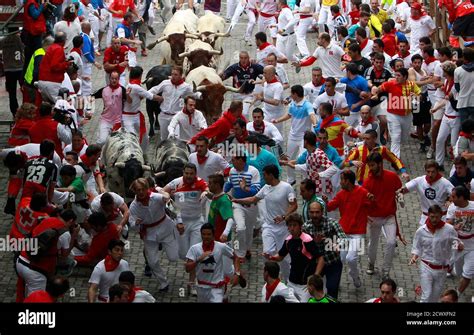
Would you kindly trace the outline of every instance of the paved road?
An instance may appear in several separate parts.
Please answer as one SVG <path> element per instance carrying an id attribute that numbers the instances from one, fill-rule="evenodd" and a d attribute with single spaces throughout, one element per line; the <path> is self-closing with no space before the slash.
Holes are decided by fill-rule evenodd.
<path id="1" fill-rule="evenodd" d="M 402 301 L 411 301 L 416 299 L 414 289 L 419 283 L 418 268 L 407 265 L 410 256 L 411 242 L 418 225 L 420 209 L 416 196 L 410 194 L 405 197 L 406 207 L 400 210 L 398 215 L 402 230 L 409 243 L 406 247 L 399 243 L 397 248 L 392 271 L 392 276 L 399 286 L 399 294 Z M 195 298 L 187 296 L 186 288 L 187 278 L 182 260 L 176 264 L 169 264 L 166 259 L 163 264 L 171 283 L 171 290 L 165 294 L 158 292 L 159 286 L 156 279 L 143 277 L 144 258 L 142 254 L 142 243 L 136 234 L 132 233 L 129 239 L 130 244 L 125 256 L 137 278 L 137 284 L 152 293 L 159 302 L 194 302 Z M 255 302 L 260 300 L 261 290 L 263 283 L 263 258 L 258 256 L 262 252 L 261 239 L 257 238 L 254 243 L 252 251 L 253 255 L 251 261 L 242 266 L 247 275 L 249 286 L 245 289 L 234 289 L 231 294 L 231 302 Z M 340 302 L 362 302 L 378 295 L 381 278 L 379 272 L 370 277 L 364 273 L 367 266 L 367 255 L 362 255 L 360 261 L 363 285 L 359 290 L 354 287 L 346 269 L 344 269 L 340 289 Z M 0 281 L 0 302 L 15 302 L 15 293 L 16 275 L 12 266 L 12 255 L 8 252 L 0 252 L 0 270 L 2 274 Z M 247 20 L 245 14 L 231 36 L 225 40 L 225 61 L 236 62 L 238 50 L 249 50 L 251 55 L 255 55 L 255 46 L 250 47 L 245 44 L 243 38 Z M 82 269 L 75 271 L 70 279 L 72 289 L 69 295 L 63 300 L 73 302 L 84 302 L 87 298 L 88 281 L 90 270 Z M 423 166 L 425 159 L 418 151 L 417 144 L 410 138 L 408 144 L 403 147 L 402 159 L 406 165 L 411 176 L 418 176 L 423 174 Z M 285 66 L 290 78 L 290 84 L 303 84 L 310 81 L 310 68 L 305 68 L 298 75 L 286 64 Z M 94 142 L 97 129 L 98 116 L 102 108 L 101 101 L 97 105 L 96 113 L 89 124 L 85 126 L 84 132 L 90 143 Z M 146 71 L 158 63 L 158 47 L 150 52 L 148 57 L 138 56 L 138 62 Z M 2 84 L 0 111 L 1 120 L 10 118 L 8 107 L 8 98 Z M 9 232 L 12 218 L 1 213 L 0 218 L 0 238 L 4 238 Z M 104 73 L 94 69 L 94 88 L 101 88 L 104 84 Z M 8 173 L 2 164 L 0 168 L 0 188 L 6 189 Z M 5 147 L 7 140 L 6 129 L 0 129 L 0 146 Z M 310 49 L 314 50 L 317 35 L 313 33 L 308 35 Z M 458 279 L 447 279 L 446 287 L 453 288 L 457 286 Z M 464 301 L 470 301 L 474 291 L 471 287 L 465 294 Z M 6 191 L 0 195 L 0 209 L 4 207 L 6 199 Z M 164 25 L 160 22 L 155 24 L 155 28 L 158 33 L 162 31 Z M 380 247 L 379 255 L 383 255 L 384 242 Z M 226 107 L 229 103 L 230 93 L 226 97 Z M 156 142 L 156 137 L 152 142 L 150 153 Z M 380 256 L 378 262 L 381 266 Z"/>

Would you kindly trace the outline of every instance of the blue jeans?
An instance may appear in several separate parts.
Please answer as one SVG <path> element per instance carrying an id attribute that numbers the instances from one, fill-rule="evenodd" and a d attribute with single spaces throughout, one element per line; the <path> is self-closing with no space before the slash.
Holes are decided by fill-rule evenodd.
<path id="1" fill-rule="evenodd" d="M 458 110 L 460 117 L 461 123 L 468 119 L 474 119 L 474 107 L 468 107 L 464 108 L 459 108 Z"/>
<path id="2" fill-rule="evenodd" d="M 323 270 L 323 275 L 326 276 L 326 286 L 327 294 L 333 298 L 337 299 L 338 293 L 342 272 L 343 266 L 342 262 L 339 260 L 337 261 L 325 266 Z"/>

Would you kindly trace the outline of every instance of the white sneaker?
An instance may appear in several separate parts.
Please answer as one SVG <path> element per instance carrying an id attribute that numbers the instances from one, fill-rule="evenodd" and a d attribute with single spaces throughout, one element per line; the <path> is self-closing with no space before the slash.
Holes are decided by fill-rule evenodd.
<path id="1" fill-rule="evenodd" d="M 428 150 L 427 155 L 426 153 L 426 158 L 428 159 L 432 159 L 433 157 L 433 149 L 430 147 Z"/>
<path id="2" fill-rule="evenodd" d="M 366 272 L 368 275 L 373 275 L 375 271 L 375 265 L 370 263 L 368 265 L 368 270 L 367 268 Z"/>

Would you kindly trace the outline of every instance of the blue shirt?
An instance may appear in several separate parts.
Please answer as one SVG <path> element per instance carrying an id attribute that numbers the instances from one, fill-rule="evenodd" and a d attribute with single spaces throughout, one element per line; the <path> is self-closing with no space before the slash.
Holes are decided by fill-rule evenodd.
<path id="1" fill-rule="evenodd" d="M 345 77 L 340 80 L 340 82 L 357 89 L 363 91 L 369 92 L 368 81 L 363 77 L 359 75 L 355 75 L 357 76 L 354 79 L 350 80 L 349 78 Z M 352 105 L 357 103 L 361 101 L 362 100 L 359 95 L 355 93 L 349 92 L 346 91 L 345 96 L 351 113 L 359 112 L 361 107 L 361 106 L 358 107 L 353 110 L 352 109 Z"/>
<path id="2" fill-rule="evenodd" d="M 95 55 L 94 51 L 93 44 L 89 36 L 83 33 L 81 33 L 81 35 L 83 38 L 83 42 L 82 51 L 83 55 L 87 60 L 90 63 L 94 63 L 95 61 Z"/>
<path id="3" fill-rule="evenodd" d="M 234 198 L 240 199 L 253 196 L 259 192 L 260 188 L 260 178 L 257 174 L 256 179 L 249 170 L 249 166 L 250 165 L 246 164 L 243 171 L 239 172 L 234 168 L 230 169 L 229 179 L 224 186 L 224 192 L 228 192 L 233 188 L 233 194 Z M 240 181 L 243 177 L 246 181 L 246 185 L 250 187 L 249 193 L 240 188 Z M 258 174 L 258 170 L 254 173 Z M 257 178 L 257 182 L 251 182 L 256 180 Z"/>
<path id="4" fill-rule="evenodd" d="M 305 131 L 311 128 L 312 123 L 309 115 L 314 114 L 314 110 L 312 104 L 306 100 L 302 100 L 298 104 L 293 101 L 291 102 L 289 107 L 288 114 L 291 115 L 291 126 L 289 134 L 289 138 L 296 140 L 303 139 Z"/>
<path id="5" fill-rule="evenodd" d="M 328 144 L 325 150 L 323 150 L 328 157 L 330 161 L 338 167 L 340 167 L 343 161 L 342 159 L 335 148 L 329 144 Z M 305 149 L 302 154 L 297 158 L 296 163 L 297 164 L 305 164 L 306 162 L 307 157 L 308 153 Z M 319 142 L 315 145 L 319 148 Z"/>
<path id="6" fill-rule="evenodd" d="M 100 9 L 104 8 L 103 0 L 91 0 L 90 2 L 94 9 L 95 9 L 102 8 Z"/>
<path id="7" fill-rule="evenodd" d="M 278 168 L 281 176 L 281 174 L 282 170 L 276 157 L 269 151 L 265 149 L 261 148 L 261 150 L 259 154 L 253 159 L 251 158 L 254 156 L 248 156 L 248 164 L 255 167 L 259 171 L 260 177 L 260 185 L 263 186 L 266 184 L 263 175 L 263 168 L 270 165 L 276 165 Z"/>

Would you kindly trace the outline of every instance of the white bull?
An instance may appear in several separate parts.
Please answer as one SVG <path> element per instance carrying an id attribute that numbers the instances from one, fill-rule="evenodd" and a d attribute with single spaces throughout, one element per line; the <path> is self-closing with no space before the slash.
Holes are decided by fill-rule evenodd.
<path id="1" fill-rule="evenodd" d="M 112 133 L 108 138 L 102 150 L 101 161 L 105 165 L 107 177 L 106 180 L 106 185 L 109 190 L 123 196 L 132 197 L 133 195 L 129 192 L 129 188 L 132 182 L 138 178 L 143 177 L 145 171 L 151 171 L 151 168 L 145 164 L 143 152 L 138 138 L 135 134 L 127 132 L 121 128 L 120 130 Z"/>
<path id="2" fill-rule="evenodd" d="M 220 51 L 214 50 L 211 45 L 200 40 L 195 40 L 192 44 L 188 45 L 185 52 L 180 54 L 179 57 L 184 59 L 183 66 L 185 73 L 187 73 L 192 70 L 202 65 L 216 69 L 218 68 L 219 60 L 219 55 L 223 54 L 222 50 Z"/>
<path id="3" fill-rule="evenodd" d="M 216 50 L 220 51 L 223 46 L 223 37 L 227 37 L 230 36 L 230 32 L 225 32 L 225 19 L 212 13 L 209 13 L 201 17 L 200 17 L 197 23 L 197 33 L 200 39 L 204 42 L 208 43 Z"/>

